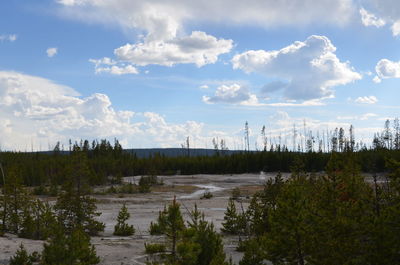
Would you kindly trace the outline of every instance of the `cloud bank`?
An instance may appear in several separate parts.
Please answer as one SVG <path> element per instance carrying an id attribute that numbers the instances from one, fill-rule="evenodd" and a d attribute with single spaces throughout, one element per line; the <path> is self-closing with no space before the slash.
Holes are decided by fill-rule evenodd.
<path id="1" fill-rule="evenodd" d="M 168 0 L 150 0 L 146 1 L 134 0 L 117 0 L 109 1 L 87 0 L 57 0 L 62 7 L 63 15 L 68 15 L 75 19 L 89 20 L 99 23 L 117 23 L 126 28 L 139 28 L 164 34 L 172 32 L 181 27 L 184 22 L 196 20 L 222 23 L 247 24 L 255 24 L 266 27 L 277 26 L 302 26 L 317 22 L 329 24 L 344 24 L 348 22 L 355 10 L 354 2 L 350 0 L 292 0 L 289 5 L 287 1 L 277 0 L 258 0 L 236 1 L 234 5 L 228 0 L 222 0 L 208 1 L 204 0 L 194 1 Z"/>
<path id="2" fill-rule="evenodd" d="M 48 149 L 48 145 L 53 145 L 58 141 L 67 143 L 68 139 L 77 140 L 81 139 L 118 138 L 124 145 L 140 147 L 169 146 L 177 147 L 189 134 L 194 139 L 206 139 L 202 124 L 191 120 L 181 124 L 168 124 L 161 115 L 152 112 L 136 113 L 127 110 L 119 111 L 114 109 L 108 95 L 96 93 L 87 97 L 82 97 L 72 88 L 57 84 L 47 79 L 15 72 L 0 71 L 0 130 L 1 148 L 5 149 L 30 150 L 32 145 L 36 151 L 41 148 L 44 150 Z"/>

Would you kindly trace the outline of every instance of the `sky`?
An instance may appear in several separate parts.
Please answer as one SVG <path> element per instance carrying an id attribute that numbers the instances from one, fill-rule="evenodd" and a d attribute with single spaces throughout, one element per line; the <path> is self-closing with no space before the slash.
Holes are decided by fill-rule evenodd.
<path id="1" fill-rule="evenodd" d="M 369 142 L 374 133 L 382 131 L 386 119 L 392 120 L 399 116 L 400 76 L 400 2 L 395 0 L 250 0 L 244 1 L 212 0 L 185 1 L 181 0 L 9 0 L 0 2 L 0 149 L 5 150 L 18 150 L 23 151 L 52 149 L 58 141 L 65 145 L 71 140 L 118 139 L 125 148 L 181 147 L 188 137 L 192 148 L 213 148 L 212 139 L 224 140 L 229 149 L 244 149 L 244 124 L 248 122 L 250 134 L 250 149 L 262 149 L 261 129 L 264 125 L 271 143 L 286 143 L 289 147 L 295 141 L 299 144 L 309 130 L 320 136 L 341 126 L 347 131 L 353 124 L 357 141 Z"/>

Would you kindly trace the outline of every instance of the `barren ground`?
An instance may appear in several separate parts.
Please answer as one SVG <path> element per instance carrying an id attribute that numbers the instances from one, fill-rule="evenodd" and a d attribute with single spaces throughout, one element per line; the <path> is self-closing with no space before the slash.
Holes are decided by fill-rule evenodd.
<path id="1" fill-rule="evenodd" d="M 106 224 L 105 232 L 97 237 L 92 237 L 92 242 L 95 246 L 102 265 L 144 264 L 146 257 L 144 246 L 144 242 L 158 242 L 165 239 L 157 236 L 150 236 L 148 230 L 150 222 L 156 220 L 159 211 L 176 196 L 177 200 L 181 205 L 182 214 L 188 219 L 188 210 L 193 209 L 195 202 L 200 211 L 204 212 L 206 220 L 213 222 L 217 231 L 220 231 L 222 221 L 229 197 L 233 188 L 240 187 L 243 197 L 243 208 L 247 207 L 246 195 L 251 195 L 256 191 L 262 189 L 262 184 L 267 179 L 276 175 L 274 174 L 239 174 L 237 175 L 192 175 L 158 176 L 164 180 L 164 186 L 154 187 L 151 193 L 144 194 L 114 195 L 96 195 L 98 202 L 98 209 L 102 214 L 98 219 Z M 28 251 L 41 251 L 44 242 L 18 238 L 7 233 L 6 237 L 0 237 L 0 264 L 7 264 L 8 260 L 16 251 L 22 242 Z M 125 202 L 131 216 L 129 223 L 133 224 L 136 230 L 135 235 L 128 237 L 117 237 L 112 235 L 118 212 Z M 231 257 L 237 263 L 241 257 L 241 253 L 234 251 L 238 237 L 224 237 L 225 250 L 228 258 Z M 199 199 L 206 190 L 213 194 L 212 199 Z M 126 177 L 125 182 L 137 182 L 139 177 Z"/>

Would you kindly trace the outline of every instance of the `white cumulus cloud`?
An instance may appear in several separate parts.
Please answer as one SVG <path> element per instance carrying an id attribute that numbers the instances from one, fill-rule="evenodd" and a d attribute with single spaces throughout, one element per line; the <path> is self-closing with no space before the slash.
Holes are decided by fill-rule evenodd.
<path id="1" fill-rule="evenodd" d="M 176 64 L 187 64 L 191 63 L 195 64 L 199 67 L 216 62 L 219 55 L 229 52 L 233 45 L 233 40 L 219 39 L 200 31 L 194 31 L 191 35 L 180 38 L 176 37 L 166 40 L 146 40 L 145 42 L 134 44 L 127 44 L 114 50 L 115 55 L 122 61 L 127 61 L 136 65 L 143 66 L 154 64 L 166 66 L 172 66 Z"/>
<path id="2" fill-rule="evenodd" d="M 400 33 L 400 2 L 395 0 L 366 0 L 365 2 L 369 4 L 371 10 L 372 9 L 373 9 L 373 13 L 381 20 L 385 21 L 387 25 L 388 24 L 392 26 L 389 28 L 391 28 L 393 36 L 398 36 Z"/>
<path id="3" fill-rule="evenodd" d="M 362 97 L 359 97 L 355 99 L 356 104 L 357 103 L 366 104 L 374 104 L 378 102 L 378 99 L 374 96 L 366 96 Z"/>
<path id="4" fill-rule="evenodd" d="M 137 68 L 131 65 L 127 65 L 106 57 L 103 58 L 99 59 L 89 59 L 89 62 L 93 63 L 95 66 L 95 73 L 108 73 L 114 75 L 136 74 L 140 73 L 139 72 Z"/>
<path id="5" fill-rule="evenodd" d="M 58 52 L 58 48 L 54 47 L 50 47 L 52 48 L 49 48 L 46 50 L 47 56 L 51 58 L 51 57 L 55 56 Z"/>
<path id="6" fill-rule="evenodd" d="M 344 85 L 362 78 L 361 74 L 354 71 L 350 66 L 349 62 L 341 62 L 335 54 L 336 48 L 327 37 L 312 35 L 303 42 L 297 41 L 290 45 L 279 50 L 273 50 L 269 51 L 263 50 L 250 50 L 234 56 L 232 60 L 233 68 L 242 70 L 248 73 L 255 72 L 271 77 L 276 77 L 285 80 L 288 85 L 283 85 L 275 89 L 282 89 L 286 98 L 291 99 L 300 99 L 304 100 L 324 98 L 333 96 L 333 91 L 331 88 L 338 85 Z"/>
<path id="7" fill-rule="evenodd" d="M 391 27 L 392 32 L 393 36 L 399 36 L 400 34 L 400 20 L 398 20 L 394 22 Z"/>
<path id="8" fill-rule="evenodd" d="M 386 59 L 381 59 L 377 64 L 375 68 L 377 75 L 374 79 L 374 82 L 379 83 L 381 79 L 396 78 L 400 78 L 400 62 L 396 62 Z"/>
<path id="9" fill-rule="evenodd" d="M 377 17 L 373 14 L 369 12 L 363 8 L 362 7 L 359 11 L 360 13 L 362 22 L 364 26 L 373 26 L 378 27 L 378 28 L 383 26 L 386 24 L 385 20 L 382 19 Z"/>
<path id="10" fill-rule="evenodd" d="M 256 95 L 249 92 L 247 88 L 245 88 L 238 84 L 233 84 L 231 85 L 222 85 L 217 88 L 215 92 L 214 96 L 208 97 L 210 96 L 203 96 L 203 102 L 210 104 L 217 103 L 237 104 L 242 105 L 252 106 L 256 106 L 260 105 Z"/>
<path id="11" fill-rule="evenodd" d="M 100 67 L 96 69 L 96 73 L 100 73 L 104 72 L 109 73 L 115 75 L 135 74 L 137 74 L 139 73 L 137 69 L 131 65 L 123 66 L 122 67 L 113 65 L 114 66 L 108 67 Z"/>

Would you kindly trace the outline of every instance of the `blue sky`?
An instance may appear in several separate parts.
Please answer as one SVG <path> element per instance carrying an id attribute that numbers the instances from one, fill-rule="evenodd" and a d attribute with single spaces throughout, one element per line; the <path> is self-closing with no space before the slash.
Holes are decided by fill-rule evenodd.
<path id="1" fill-rule="evenodd" d="M 309 0 L 293 0 L 289 6 L 285 1 L 262 0 L 240 1 L 216 0 L 210 1 L 151 0 L 147 1 L 125 0 L 104 1 L 96 0 L 25 0 L 21 1 L 3 1 L 0 5 L 0 143 L 1 149 L 14 150 L 47 149 L 59 141 L 86 139 L 118 138 L 126 148 L 163 147 L 179 147 L 189 135 L 192 147 L 211 147 L 213 138 L 224 139 L 230 149 L 243 148 L 244 122 L 249 121 L 252 150 L 262 145 L 260 131 L 264 124 L 273 143 L 280 137 L 291 144 L 293 124 L 299 129 L 296 140 L 302 141 L 304 120 L 307 128 L 315 133 L 354 125 L 357 139 L 369 141 L 374 132 L 381 131 L 385 120 L 399 117 L 398 91 L 400 74 L 400 4 L 390 0 L 322 0 L 317 2 Z"/>

